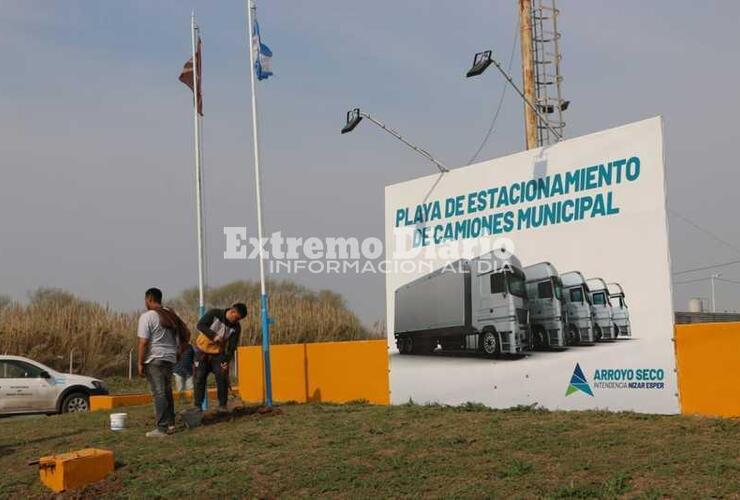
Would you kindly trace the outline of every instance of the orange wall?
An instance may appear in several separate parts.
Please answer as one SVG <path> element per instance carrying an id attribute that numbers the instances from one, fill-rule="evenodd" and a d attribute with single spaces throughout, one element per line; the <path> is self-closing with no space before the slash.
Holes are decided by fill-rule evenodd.
<path id="1" fill-rule="evenodd" d="M 698 414 L 712 416 L 740 416 L 740 322 L 731 323 L 712 323 L 676 325 L 676 342 L 678 377 L 681 410 L 683 414 Z"/>
<path id="2" fill-rule="evenodd" d="M 385 340 L 273 345 L 270 350 L 273 396 L 274 401 L 319 402 L 345 402 L 355 400 L 364 400 L 379 404 L 389 404 L 388 359 L 387 344 Z M 264 394 L 263 360 L 261 347 L 240 347 L 238 353 L 239 393 L 244 401 L 255 402 L 262 401 Z"/>
<path id="3" fill-rule="evenodd" d="M 304 402 L 317 401 L 340 402 L 363 399 L 377 404 L 389 404 L 388 354 L 386 340 L 277 345 L 271 347 L 273 400 L 285 402 L 289 401 Z M 682 413 L 712 416 L 740 416 L 740 322 L 676 325 L 676 344 L 679 390 Z M 262 355 L 261 347 L 241 347 L 238 354 L 239 374 L 239 393 L 245 401 L 258 402 L 263 400 L 264 394 Z"/>

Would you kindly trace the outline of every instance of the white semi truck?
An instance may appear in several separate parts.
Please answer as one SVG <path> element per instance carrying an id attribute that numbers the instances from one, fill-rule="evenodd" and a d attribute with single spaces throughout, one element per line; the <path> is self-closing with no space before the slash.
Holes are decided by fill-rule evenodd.
<path id="1" fill-rule="evenodd" d="M 571 339 L 574 335 L 579 343 L 594 343 L 594 331 L 592 319 L 592 309 L 590 295 L 584 276 L 578 271 L 571 272 L 563 273 L 560 277 L 562 281 L 567 313 L 567 326 Z"/>
<path id="2" fill-rule="evenodd" d="M 554 265 L 549 262 L 541 262 L 524 268 L 529 309 L 530 314 L 529 321 L 533 347 L 540 349 L 545 348 L 565 347 L 568 342 L 566 338 L 566 308 L 562 291 L 562 282 Z"/>
<path id="3" fill-rule="evenodd" d="M 591 278 L 586 283 L 590 293 L 593 315 L 594 338 L 598 341 L 615 339 L 614 334 L 612 311 L 607 284 L 602 278 Z"/>
<path id="4" fill-rule="evenodd" d="M 607 286 L 611 304 L 613 322 L 615 330 L 614 337 L 624 336 L 631 337 L 631 327 L 628 308 L 625 299 L 624 291 L 619 283 L 609 283 Z"/>
<path id="5" fill-rule="evenodd" d="M 394 335 L 400 354 L 429 354 L 439 346 L 443 350 L 465 350 L 476 351 L 489 356 L 500 354 L 520 354 L 529 347 L 527 302 L 524 276 L 520 262 L 515 256 L 497 250 L 471 260 L 462 259 L 417 279 L 395 290 Z"/>

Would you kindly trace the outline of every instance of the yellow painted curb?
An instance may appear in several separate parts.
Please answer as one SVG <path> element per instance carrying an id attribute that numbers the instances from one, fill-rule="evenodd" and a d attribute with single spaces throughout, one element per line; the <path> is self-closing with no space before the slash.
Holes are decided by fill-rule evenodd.
<path id="1" fill-rule="evenodd" d="M 90 405 L 91 411 L 109 410 L 120 407 L 131 406 L 139 406 L 149 404 L 154 400 L 152 394 L 120 394 L 122 395 L 90 396 Z M 188 390 L 180 392 L 173 392 L 173 395 L 176 399 L 181 396 L 189 398 L 192 398 L 192 391 Z M 209 398 L 215 398 L 217 394 L 215 387 L 207 390 Z M 238 396 L 238 390 L 234 389 L 231 392 Z"/>

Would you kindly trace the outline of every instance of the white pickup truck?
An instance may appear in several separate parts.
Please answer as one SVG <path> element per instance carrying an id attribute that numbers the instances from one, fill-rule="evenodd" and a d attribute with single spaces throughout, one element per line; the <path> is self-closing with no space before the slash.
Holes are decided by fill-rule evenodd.
<path id="1" fill-rule="evenodd" d="M 0 415 L 28 413 L 46 413 L 87 412 L 90 408 L 89 398 L 93 395 L 107 395 L 108 391 L 104 383 L 98 379 L 86 376 L 61 373 L 30 359 L 18 356 L 0 355 Z"/>

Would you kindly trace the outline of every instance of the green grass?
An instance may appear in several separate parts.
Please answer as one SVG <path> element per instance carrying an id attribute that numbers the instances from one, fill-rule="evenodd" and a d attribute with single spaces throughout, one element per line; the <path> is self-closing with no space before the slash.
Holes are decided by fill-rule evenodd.
<path id="1" fill-rule="evenodd" d="M 739 497 L 740 485 L 740 421 L 672 416 L 651 416 L 597 412 L 550 412 L 525 408 L 498 412 L 472 405 L 457 408 L 409 405 L 382 407 L 359 403 L 344 405 L 285 405 L 280 415 L 249 415 L 179 433 L 162 440 L 146 439 L 143 434 L 153 426 L 151 407 L 129 408 L 129 429 L 118 434 L 107 430 L 107 414 L 0 419 L 0 497 L 38 497 L 48 494 L 38 480 L 36 468 L 25 463 L 40 456 L 91 446 L 113 449 L 119 468 L 110 478 L 81 492 L 82 496 L 103 495 L 110 497 L 300 497 L 384 498 L 388 497 L 645 498 L 678 497 L 682 498 Z"/>

